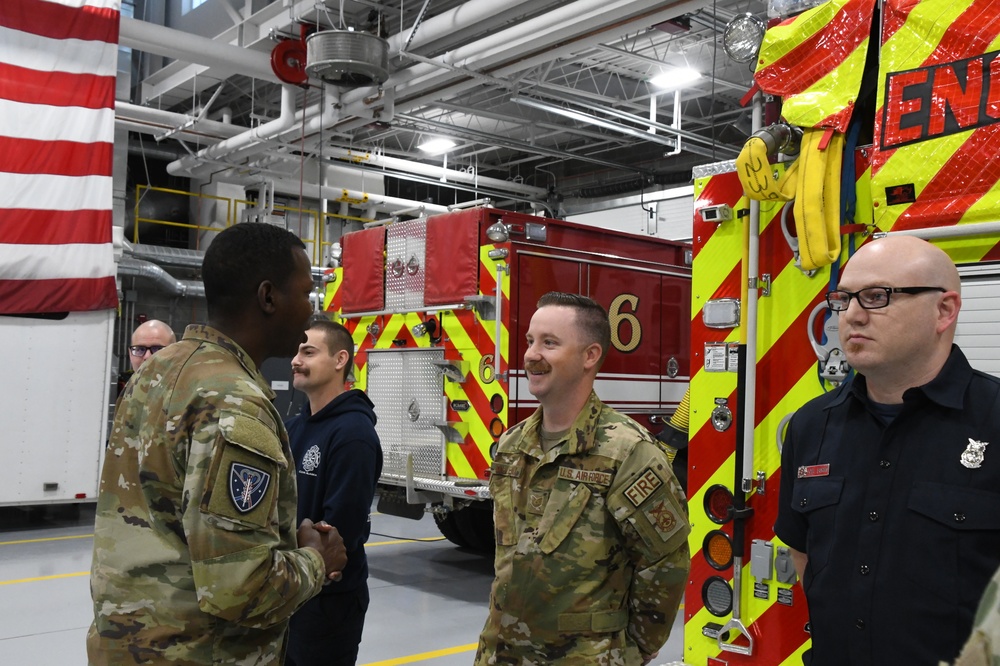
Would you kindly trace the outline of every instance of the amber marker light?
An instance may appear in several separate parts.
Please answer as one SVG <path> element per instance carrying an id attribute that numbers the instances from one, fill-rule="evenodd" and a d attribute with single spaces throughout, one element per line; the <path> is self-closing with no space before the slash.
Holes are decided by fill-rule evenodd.
<path id="1" fill-rule="evenodd" d="M 714 530 L 705 535 L 702 546 L 702 553 L 709 565 L 715 569 L 720 571 L 728 568 L 733 564 L 733 546 L 730 537 L 724 532 L 720 530 Z"/>

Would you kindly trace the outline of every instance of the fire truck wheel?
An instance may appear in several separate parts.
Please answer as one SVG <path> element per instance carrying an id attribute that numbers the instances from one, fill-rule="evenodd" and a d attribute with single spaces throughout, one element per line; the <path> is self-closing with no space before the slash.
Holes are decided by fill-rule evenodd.
<path id="1" fill-rule="evenodd" d="M 457 511 L 449 511 L 443 514 L 434 513 L 434 519 L 442 535 L 451 542 L 460 547 L 467 548 L 471 546 L 462 535 L 457 524 L 456 517 Z"/>
<path id="2" fill-rule="evenodd" d="M 492 508 L 492 502 L 476 502 L 460 510 L 455 513 L 457 524 L 462 535 L 468 543 L 470 548 L 483 552 L 492 553 L 495 548 L 495 532 L 493 523 Z"/>

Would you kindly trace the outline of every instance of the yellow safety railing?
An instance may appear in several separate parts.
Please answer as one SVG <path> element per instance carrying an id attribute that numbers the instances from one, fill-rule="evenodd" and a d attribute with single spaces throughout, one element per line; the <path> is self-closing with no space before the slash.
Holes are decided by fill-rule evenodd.
<path id="1" fill-rule="evenodd" d="M 238 222 L 244 209 L 256 206 L 257 202 L 226 197 L 151 186 L 141 184 L 136 186 L 136 194 L 134 216 L 135 222 L 131 241 L 140 243 L 139 223 L 178 227 L 199 231 L 220 231 L 221 227 L 217 225 L 208 226 L 146 217 L 140 217 L 140 204 L 145 191 L 152 191 L 198 198 L 198 205 L 194 213 L 200 220 L 202 201 L 208 201 L 225 203 L 225 228 Z M 374 221 L 373 219 L 336 213 L 321 213 L 316 209 L 279 205 L 274 205 L 275 214 L 284 215 L 291 213 L 299 215 L 299 224 L 292 222 L 288 229 L 301 238 L 306 245 L 312 261 L 314 265 L 322 265 L 327 248 L 338 239 L 326 240 L 325 235 L 326 223 L 332 219 L 365 223 Z"/>
<path id="2" fill-rule="evenodd" d="M 232 198 L 196 193 L 192 192 L 138 184 L 136 190 L 134 213 L 133 236 L 132 240 L 135 244 L 140 242 L 139 223 L 149 223 L 166 226 L 180 227 L 200 231 L 219 231 L 219 226 L 210 226 L 150 218 L 140 217 L 140 206 L 143 196 L 143 191 L 152 191 L 191 197 L 199 198 L 197 213 L 200 213 L 201 200 L 208 200 L 221 202 L 226 205 L 225 227 L 234 224 L 233 212 L 234 208 Z"/>

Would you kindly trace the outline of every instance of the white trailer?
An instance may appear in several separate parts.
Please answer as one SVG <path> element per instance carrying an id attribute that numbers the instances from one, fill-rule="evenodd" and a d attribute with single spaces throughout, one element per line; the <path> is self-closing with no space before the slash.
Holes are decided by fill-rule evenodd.
<path id="1" fill-rule="evenodd" d="M 4 380 L 0 386 L 0 438 L 4 455 L 0 470 L 0 506 L 88 502 L 96 499 L 107 436 L 115 310 L 100 310 L 49 316 L 0 316 L 0 359 Z"/>

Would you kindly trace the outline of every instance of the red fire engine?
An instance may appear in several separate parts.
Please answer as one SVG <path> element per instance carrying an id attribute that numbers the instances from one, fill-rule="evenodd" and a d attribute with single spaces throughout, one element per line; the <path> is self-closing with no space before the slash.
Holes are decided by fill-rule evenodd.
<path id="1" fill-rule="evenodd" d="M 375 404 L 384 457 L 379 510 L 417 517 L 430 505 L 443 534 L 457 544 L 492 549 L 493 533 L 487 474 L 497 440 L 508 427 L 526 418 L 537 407 L 521 367 L 526 329 L 540 295 L 553 290 L 584 294 L 600 302 L 610 313 L 613 347 L 597 378 L 596 391 L 607 404 L 631 416 L 655 432 L 675 410 L 687 388 L 689 372 L 690 248 L 685 244 L 606 231 L 566 222 L 488 208 L 476 208 L 365 229 L 343 236 L 343 267 L 334 270 L 327 291 L 327 311 L 338 313 L 357 344 L 355 387 L 364 388 Z"/>

